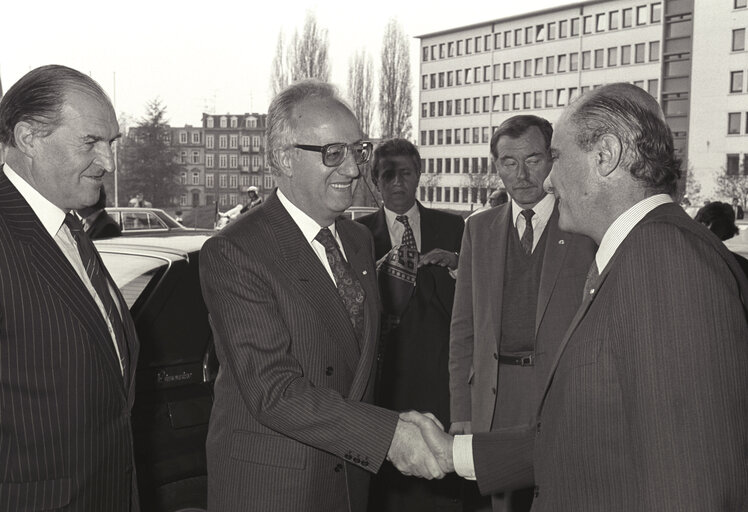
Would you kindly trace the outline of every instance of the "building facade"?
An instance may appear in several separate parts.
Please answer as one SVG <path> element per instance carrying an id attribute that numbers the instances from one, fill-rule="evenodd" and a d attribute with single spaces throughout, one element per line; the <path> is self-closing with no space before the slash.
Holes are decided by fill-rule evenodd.
<path id="1" fill-rule="evenodd" d="M 194 207 L 205 206 L 206 202 L 205 185 L 205 172 L 204 135 L 202 127 L 185 126 L 177 128 L 169 127 L 170 144 L 177 152 L 176 160 L 186 169 L 180 173 L 180 183 L 184 188 L 184 192 L 179 198 L 178 204 L 183 211 Z"/>
<path id="2" fill-rule="evenodd" d="M 677 151 L 707 195 L 713 191 L 713 175 L 720 165 L 733 169 L 736 158 L 745 161 L 748 108 L 745 75 L 748 71 L 748 55 L 745 51 L 746 0 L 666 0 L 662 1 L 594 0 L 419 36 L 421 43 L 419 93 L 419 142 L 424 171 L 418 198 L 434 207 L 470 210 L 482 205 L 490 192 L 501 184 L 490 157 L 489 143 L 492 132 L 508 117 L 519 114 L 536 114 L 554 123 L 566 105 L 587 90 L 611 82 L 629 82 L 642 87 L 660 101 L 674 135 Z"/>

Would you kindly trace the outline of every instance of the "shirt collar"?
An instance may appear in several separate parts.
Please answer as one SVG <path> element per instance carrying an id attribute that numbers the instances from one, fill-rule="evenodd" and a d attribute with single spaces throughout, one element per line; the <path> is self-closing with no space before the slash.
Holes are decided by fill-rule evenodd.
<path id="1" fill-rule="evenodd" d="M 399 214 L 392 211 L 385 207 L 384 208 L 388 229 L 392 232 L 394 226 L 404 226 L 403 224 L 396 220 L 396 216 L 405 215 L 408 217 L 408 221 L 412 229 L 420 225 L 420 213 L 417 200 L 410 209 L 403 214 Z"/>
<path id="2" fill-rule="evenodd" d="M 531 208 L 534 212 L 533 220 L 537 219 L 538 222 L 542 222 L 544 225 L 549 220 L 552 214 L 555 203 L 555 195 L 548 193 L 535 206 Z M 521 207 L 513 198 L 511 202 L 512 206 L 512 222 L 516 228 L 518 218 L 522 211 L 526 209 L 526 208 Z"/>
<path id="3" fill-rule="evenodd" d="M 4 171 L 9 180 L 16 188 L 32 209 L 39 219 L 47 232 L 54 238 L 62 225 L 67 213 L 52 203 L 41 194 L 22 177 L 13 170 L 7 162 L 3 166 Z"/>
<path id="4" fill-rule="evenodd" d="M 277 194 L 280 201 L 300 229 L 307 242 L 312 243 L 322 227 L 308 215 L 293 204 L 283 193 L 279 188 Z M 328 227 L 333 235 L 337 240 L 335 221 Z"/>
<path id="5" fill-rule="evenodd" d="M 651 211 L 660 205 L 673 202 L 672 197 L 667 194 L 658 194 L 649 197 L 635 204 L 618 217 L 605 232 L 595 257 L 599 273 L 601 273 L 619 247 L 628 235 L 641 220 Z"/>

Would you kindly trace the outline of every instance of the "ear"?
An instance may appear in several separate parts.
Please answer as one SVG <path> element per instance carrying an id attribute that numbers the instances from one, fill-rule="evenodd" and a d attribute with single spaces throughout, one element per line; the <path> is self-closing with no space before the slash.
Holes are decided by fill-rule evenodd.
<path id="1" fill-rule="evenodd" d="M 293 174 L 291 166 L 291 158 L 286 150 L 276 149 L 278 150 L 274 150 L 275 156 L 278 163 L 280 173 L 284 176 L 289 177 Z"/>
<path id="2" fill-rule="evenodd" d="M 595 145 L 593 151 L 594 163 L 599 175 L 605 177 L 617 169 L 620 163 L 622 155 L 622 145 L 620 139 L 613 134 L 604 134 Z"/>
<path id="3" fill-rule="evenodd" d="M 31 123 L 25 121 L 17 122 L 14 128 L 14 136 L 16 147 L 29 158 L 35 156 L 39 139 L 37 136 L 37 132 Z"/>

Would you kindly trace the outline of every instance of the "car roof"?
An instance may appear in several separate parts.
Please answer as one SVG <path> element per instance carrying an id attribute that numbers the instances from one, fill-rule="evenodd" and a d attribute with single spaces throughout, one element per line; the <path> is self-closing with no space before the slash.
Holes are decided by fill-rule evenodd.
<path id="1" fill-rule="evenodd" d="M 124 253 L 159 254 L 160 256 L 171 255 L 170 259 L 177 259 L 187 257 L 189 253 L 196 252 L 200 250 L 205 242 L 210 236 L 206 234 L 191 234 L 187 235 L 155 236 L 121 237 L 97 240 L 95 242 L 96 247 L 100 251 Z"/>

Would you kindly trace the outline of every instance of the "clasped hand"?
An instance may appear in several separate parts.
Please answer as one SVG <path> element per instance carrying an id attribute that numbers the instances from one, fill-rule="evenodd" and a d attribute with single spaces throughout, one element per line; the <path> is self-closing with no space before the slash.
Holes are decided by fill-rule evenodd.
<path id="1" fill-rule="evenodd" d="M 442 479 L 446 474 L 454 471 L 452 453 L 453 437 L 444 432 L 444 426 L 430 413 L 423 414 L 415 411 L 401 412 L 387 458 L 401 473 L 428 479 Z"/>

